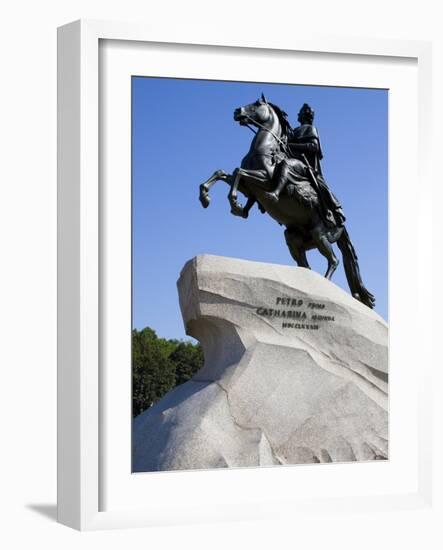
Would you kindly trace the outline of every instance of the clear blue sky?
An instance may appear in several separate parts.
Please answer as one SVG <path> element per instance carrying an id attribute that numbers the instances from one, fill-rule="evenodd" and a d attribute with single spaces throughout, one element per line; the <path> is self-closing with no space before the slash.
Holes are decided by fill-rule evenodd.
<path id="1" fill-rule="evenodd" d="M 387 320 L 388 233 L 387 224 L 387 129 L 388 92 L 384 90 L 246 83 L 132 77 L 133 266 L 133 327 L 139 329 L 150 325 L 160 337 L 185 338 L 177 296 L 176 281 L 185 262 L 196 255 L 206 253 L 281 264 L 294 265 L 286 246 L 282 227 L 254 207 L 248 221 L 232 216 L 227 199 L 228 187 L 224 182 L 217 182 L 211 190 L 212 201 L 208 209 L 203 209 L 198 200 L 198 186 L 218 168 L 230 172 L 237 166 L 248 149 L 253 134 L 233 120 L 234 108 L 256 101 L 263 91 L 267 98 L 287 111 L 292 125 L 296 125 L 297 112 L 305 101 L 315 109 L 315 122 L 320 134 L 324 156 L 322 167 L 328 185 L 342 202 L 347 219 L 347 228 L 358 254 L 364 283 L 377 299 L 376 310 Z M 312 268 L 323 273 L 326 269 L 326 260 L 315 250 L 307 253 Z M 332 281 L 348 291 L 342 261 Z"/>

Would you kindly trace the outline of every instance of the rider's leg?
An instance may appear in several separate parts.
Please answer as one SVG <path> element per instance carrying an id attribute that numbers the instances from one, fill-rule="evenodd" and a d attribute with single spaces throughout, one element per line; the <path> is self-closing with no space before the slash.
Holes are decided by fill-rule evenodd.
<path id="1" fill-rule="evenodd" d="M 289 165 L 286 160 L 281 161 L 276 170 L 276 174 L 275 178 L 276 184 L 276 188 L 272 192 L 266 193 L 266 197 L 274 202 L 277 202 L 280 194 L 285 187 L 287 182 L 289 169 Z"/>
<path id="2" fill-rule="evenodd" d="M 286 158 L 280 162 L 280 164 L 276 167 L 274 180 L 276 183 L 276 187 L 272 193 L 266 193 L 266 197 L 273 202 L 277 202 L 281 193 L 285 188 L 288 182 L 289 172 L 291 171 L 293 174 L 298 175 L 302 178 L 306 178 L 306 167 L 302 161 L 296 158 Z"/>
<path id="3" fill-rule="evenodd" d="M 306 255 L 306 250 L 303 244 L 303 239 L 296 233 L 287 229 L 286 228 L 285 233 L 285 239 L 289 250 L 292 257 L 296 262 L 299 267 L 310 268 Z"/>
<path id="4" fill-rule="evenodd" d="M 277 183 L 276 187 L 272 193 L 278 198 L 280 194 L 285 187 L 287 182 L 289 169 L 289 164 L 284 160 L 280 163 L 276 183 Z"/>

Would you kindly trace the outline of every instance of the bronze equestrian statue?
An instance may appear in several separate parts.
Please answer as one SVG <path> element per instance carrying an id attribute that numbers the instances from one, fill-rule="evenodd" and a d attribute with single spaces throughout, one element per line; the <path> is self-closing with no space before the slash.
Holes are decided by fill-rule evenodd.
<path id="1" fill-rule="evenodd" d="M 229 199 L 232 214 L 246 219 L 252 206 L 257 203 L 261 212 L 267 213 L 281 225 L 286 226 L 285 239 L 291 255 L 299 267 L 310 268 L 306 256 L 306 251 L 315 248 L 327 259 L 328 265 L 325 277 L 330 280 L 339 263 L 331 244 L 337 243 L 343 257 L 345 273 L 352 296 L 371 308 L 375 306 L 375 298 L 365 287 L 361 278 L 357 256 L 344 224 L 345 218 L 341 205 L 326 185 L 321 169 L 322 151 L 317 129 L 313 125 L 314 113 L 309 105 L 304 104 L 298 115 L 299 126 L 292 130 L 285 112 L 262 96 L 260 100 L 234 110 L 234 119 L 242 125 L 257 128 L 249 150 L 237 169 L 231 174 L 218 170 L 200 186 L 199 200 L 206 209 L 210 204 L 209 190 L 216 181 L 223 180 L 230 186 Z M 243 207 L 236 199 L 239 191 L 248 199 Z"/>

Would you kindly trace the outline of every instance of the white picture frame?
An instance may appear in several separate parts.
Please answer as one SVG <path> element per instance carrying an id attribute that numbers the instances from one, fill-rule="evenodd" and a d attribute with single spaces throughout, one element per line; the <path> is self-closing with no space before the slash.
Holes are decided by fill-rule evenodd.
<path id="1" fill-rule="evenodd" d="M 399 310 L 391 339 L 410 338 L 414 329 L 420 339 L 406 354 L 391 356 L 391 361 L 411 363 L 420 349 L 421 369 L 417 372 L 405 370 L 405 389 L 416 403 L 409 411 L 413 443 L 413 455 L 403 473 L 394 458 L 386 466 L 385 477 L 397 479 L 384 493 L 382 484 L 373 491 L 358 487 L 359 479 L 371 475 L 370 471 L 358 470 L 351 465 L 334 465 L 334 473 L 323 467 L 303 467 L 303 476 L 327 486 L 327 492 L 315 489 L 314 484 L 300 489 L 301 496 L 286 493 L 283 487 L 300 475 L 296 467 L 260 469 L 261 493 L 255 493 L 257 470 L 234 470 L 219 472 L 186 472 L 152 474 L 144 479 L 125 470 L 125 480 L 117 478 L 127 455 L 106 464 L 109 451 L 109 406 L 121 412 L 117 391 L 123 393 L 128 387 L 109 376 L 105 385 L 103 343 L 110 290 L 115 281 L 103 279 L 119 251 L 117 245 L 113 260 L 106 253 L 106 240 L 114 237 L 102 214 L 127 206 L 127 197 L 107 196 L 100 167 L 103 160 L 103 116 L 107 116 L 102 100 L 100 86 L 110 86 L 111 80 L 134 70 L 127 56 L 145 63 L 147 59 L 143 45 L 154 48 L 149 52 L 150 62 L 161 59 L 162 48 L 171 48 L 182 56 L 190 76 L 202 76 L 203 66 L 192 58 L 191 49 L 210 61 L 215 51 L 227 53 L 232 60 L 247 53 L 280 58 L 294 54 L 322 57 L 325 64 L 337 59 L 346 64 L 366 64 L 368 74 L 372 61 L 383 60 L 391 67 L 412 66 L 417 86 L 408 97 L 415 102 L 418 142 L 411 145 L 422 188 L 432 186 L 430 154 L 431 100 L 431 47 L 429 43 L 304 35 L 275 39 L 258 36 L 253 42 L 240 38 L 227 38 L 222 43 L 195 36 L 190 40 L 185 31 L 168 36 L 141 25 L 98 21 L 78 21 L 60 28 L 58 35 L 58 183 L 58 281 L 58 521 L 80 530 L 278 517 L 333 507 L 335 513 L 357 508 L 363 511 L 430 508 L 432 500 L 431 384 L 432 346 L 430 334 L 413 321 L 408 329 L 399 323 L 406 310 Z M 430 318 L 432 290 L 422 269 L 411 269 L 402 284 L 411 288 L 409 309 L 419 318 Z M 112 421 L 122 447 L 131 439 L 129 419 L 115 416 Z M 119 174 L 127 177 L 128 148 L 117 142 L 107 146 L 123 167 Z M 418 217 L 408 226 L 425 236 L 433 223 L 417 203 Z M 392 229 L 394 237 L 405 220 L 409 202 L 396 207 Z M 405 265 L 400 251 L 390 249 L 391 275 L 397 276 Z M 149 484 L 151 492 L 156 495 L 155 505 L 140 505 L 140 484 Z M 418 251 L 420 265 L 431 265 L 433 247 L 426 245 Z M 223 495 L 227 474 L 234 488 L 250 495 L 243 501 L 235 491 Z M 397 162 L 392 162 L 389 179 L 400 180 L 403 176 Z M 123 229 L 121 253 L 127 257 L 128 236 Z M 399 153 L 402 139 L 398 131 L 398 142 L 391 142 L 392 155 Z M 117 45 L 114 53 L 99 49 L 107 41 Z M 194 503 L 178 498 L 193 491 L 197 495 Z M 127 84 L 119 91 L 124 95 L 106 98 L 114 101 L 127 97 Z M 127 138 L 127 121 L 122 121 L 116 128 Z M 127 322 L 127 295 L 125 302 L 117 306 Z M 118 341 L 122 326 L 112 325 L 113 337 Z M 349 85 L 358 85 L 358 76 L 349 74 Z M 324 83 L 337 84 L 330 74 L 325 73 Z M 390 384 L 395 396 L 399 380 L 394 378 Z M 116 484 L 112 491 L 104 491 L 103 485 Z M 152 76 L 173 76 L 175 68 L 168 72 Z M 111 70 L 104 77 L 101 70 L 111 65 Z M 128 262 L 121 277 L 127 281 Z M 216 494 L 204 491 L 205 486 L 216 490 Z M 117 80 L 112 82 L 114 91 L 119 88 Z M 399 76 L 400 87 L 408 81 Z"/>

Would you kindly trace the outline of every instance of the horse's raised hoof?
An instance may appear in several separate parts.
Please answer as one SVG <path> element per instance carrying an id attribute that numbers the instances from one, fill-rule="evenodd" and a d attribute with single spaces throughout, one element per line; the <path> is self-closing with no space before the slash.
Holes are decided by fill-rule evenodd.
<path id="1" fill-rule="evenodd" d="M 244 208 L 239 205 L 235 205 L 231 206 L 231 213 L 232 215 L 245 218 L 245 215 Z M 246 216 L 247 218 L 247 213 Z"/>
<path id="2" fill-rule="evenodd" d="M 276 203 L 278 202 L 279 198 L 277 194 L 273 192 L 266 192 L 265 195 L 266 199 L 270 200 L 271 202 Z"/>
<path id="3" fill-rule="evenodd" d="M 207 208 L 209 206 L 210 202 L 210 198 L 207 196 L 201 196 L 200 199 L 201 205 L 202 203 L 203 208 Z"/>
<path id="4" fill-rule="evenodd" d="M 210 202 L 210 198 L 206 193 L 202 192 L 201 191 L 199 198 L 200 201 L 203 207 L 203 208 L 207 208 L 209 206 Z"/>

